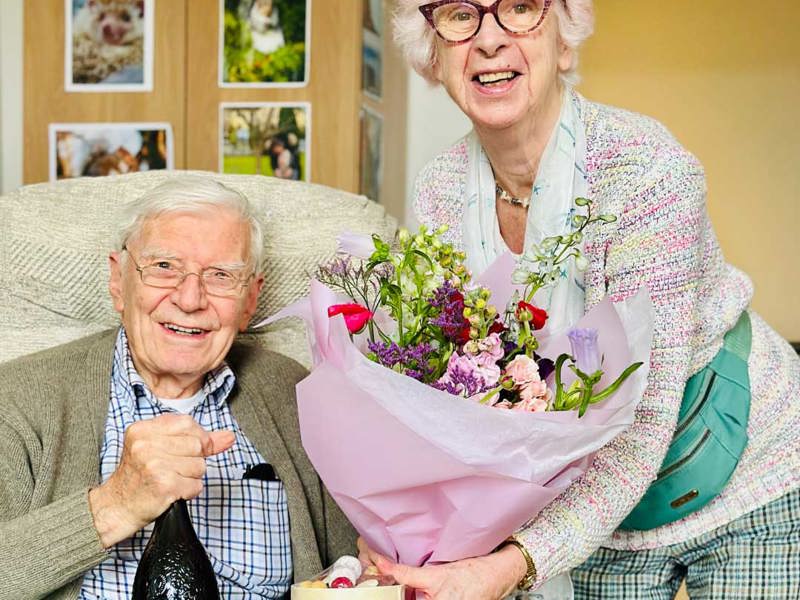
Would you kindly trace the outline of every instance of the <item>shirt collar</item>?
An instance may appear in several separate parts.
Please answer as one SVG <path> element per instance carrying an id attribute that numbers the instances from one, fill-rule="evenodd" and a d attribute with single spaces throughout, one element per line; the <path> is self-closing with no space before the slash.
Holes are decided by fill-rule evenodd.
<path id="1" fill-rule="evenodd" d="M 145 399 L 154 404 L 159 402 L 136 369 L 130 351 L 127 337 L 124 327 L 120 327 L 117 338 L 114 353 L 114 369 L 116 373 L 115 380 L 130 393 L 122 395 L 134 402 Z M 236 381 L 234 373 L 227 363 L 224 361 L 219 365 L 205 374 L 202 386 L 204 400 L 201 405 L 208 400 L 214 408 L 221 408 L 234 386 Z"/>

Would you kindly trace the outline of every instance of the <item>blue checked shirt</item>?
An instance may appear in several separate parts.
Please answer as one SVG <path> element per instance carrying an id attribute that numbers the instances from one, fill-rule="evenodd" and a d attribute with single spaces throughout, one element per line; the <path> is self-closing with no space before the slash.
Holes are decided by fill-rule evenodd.
<path id="1" fill-rule="evenodd" d="M 225 363 L 206 375 L 203 386 L 203 398 L 189 414 L 206 430 L 230 429 L 236 433 L 236 444 L 227 451 L 208 458 L 203 490 L 200 496 L 187 503 L 195 531 L 210 557 L 222 598 L 282 598 L 288 591 L 291 582 L 292 566 L 287 496 L 281 481 L 242 480 L 243 473 L 248 466 L 266 462 L 240 429 L 230 410 L 226 400 L 235 383 L 235 375 Z M 110 403 L 100 461 L 101 480 L 105 482 L 116 469 L 121 457 L 125 429 L 136 421 L 149 419 L 172 411 L 158 402 L 134 368 L 125 333 L 121 327 L 116 343 L 112 372 Z M 130 599 L 136 570 L 153 528 L 152 524 L 111 548 L 110 558 L 85 574 L 79 599 Z"/>

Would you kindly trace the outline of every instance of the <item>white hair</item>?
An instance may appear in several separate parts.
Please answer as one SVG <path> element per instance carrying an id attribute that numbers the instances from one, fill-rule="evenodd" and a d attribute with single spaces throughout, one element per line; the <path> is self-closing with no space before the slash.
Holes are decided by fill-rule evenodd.
<path id="1" fill-rule="evenodd" d="M 436 62 L 436 33 L 429 25 L 418 9 L 431 0 L 398 0 L 393 19 L 394 39 L 405 59 L 412 68 L 430 83 L 434 84 L 438 83 L 434 75 L 434 69 Z M 554 12 L 558 19 L 559 32 L 560 38 L 566 46 L 572 50 L 572 64 L 559 75 L 565 83 L 572 85 L 577 83 L 578 48 L 592 34 L 594 26 L 594 17 L 593 0 L 552 0 L 550 10 Z"/>
<path id="2" fill-rule="evenodd" d="M 171 178 L 152 189 L 136 200 L 124 204 L 121 208 L 115 244 L 117 250 L 121 250 L 129 240 L 139 235 L 146 221 L 163 214 L 172 213 L 201 213 L 220 208 L 234 212 L 249 229 L 249 254 L 247 264 L 252 273 L 259 269 L 263 256 L 263 237 L 261 224 L 250 202 L 244 194 L 208 177 L 193 175 L 182 175 Z"/>

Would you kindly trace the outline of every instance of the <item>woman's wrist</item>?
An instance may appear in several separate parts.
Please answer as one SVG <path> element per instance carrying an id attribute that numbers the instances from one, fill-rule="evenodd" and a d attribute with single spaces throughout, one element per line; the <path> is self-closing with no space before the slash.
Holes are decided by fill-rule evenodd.
<path id="1" fill-rule="evenodd" d="M 498 553 L 506 553 L 513 557 L 516 579 L 516 588 L 523 590 L 529 590 L 535 582 L 537 577 L 537 571 L 531 556 L 523 544 L 518 540 L 512 536 L 503 542 L 496 551 Z"/>

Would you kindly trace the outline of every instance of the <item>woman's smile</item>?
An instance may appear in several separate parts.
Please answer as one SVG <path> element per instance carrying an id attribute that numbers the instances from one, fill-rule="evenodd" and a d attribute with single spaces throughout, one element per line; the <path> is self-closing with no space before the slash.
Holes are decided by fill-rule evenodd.
<path id="1" fill-rule="evenodd" d="M 473 76 L 471 80 L 474 88 L 481 93 L 492 95 L 501 94 L 509 91 L 516 85 L 521 75 L 518 71 L 510 70 L 504 70 L 500 71 L 487 71 L 479 73 Z"/>

